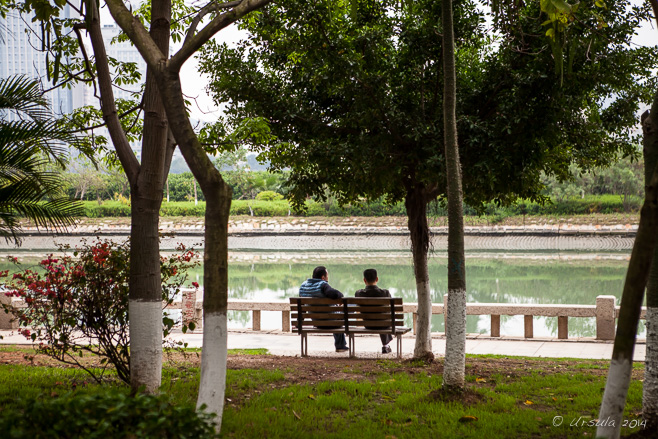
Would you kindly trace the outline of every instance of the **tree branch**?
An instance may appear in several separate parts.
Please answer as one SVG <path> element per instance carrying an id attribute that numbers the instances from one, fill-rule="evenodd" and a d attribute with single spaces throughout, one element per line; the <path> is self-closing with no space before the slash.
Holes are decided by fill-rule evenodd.
<path id="1" fill-rule="evenodd" d="M 658 0 L 649 0 L 649 2 L 652 8 L 657 25 L 658 23 Z"/>
<path id="2" fill-rule="evenodd" d="M 103 127 L 107 125 L 107 121 L 106 123 L 98 124 L 93 126 L 81 128 L 77 130 L 70 131 L 69 133 L 77 133 L 95 129 Z M 135 106 L 121 114 L 117 117 L 120 119 L 128 115 L 136 110 L 141 110 L 142 108 L 142 103 L 138 104 L 140 105 Z M 139 117 L 137 115 L 136 119 Z M 134 126 L 134 122 L 133 125 L 131 126 Z"/>
<path id="3" fill-rule="evenodd" d="M 138 50 L 142 57 L 149 67 L 158 69 L 164 67 L 167 57 L 162 52 L 142 24 L 125 5 L 122 0 L 106 0 L 107 5 L 113 18 L 122 30 L 129 38 Z"/>
<path id="4" fill-rule="evenodd" d="M 217 16 L 194 36 L 188 35 L 181 49 L 171 57 L 168 63 L 168 68 L 172 71 L 178 72 L 186 60 L 188 59 L 220 30 L 228 26 L 252 11 L 262 7 L 269 3 L 272 0 L 242 0 L 235 8 L 223 14 Z M 121 0 L 108 0 L 114 2 Z"/>
<path id="5" fill-rule="evenodd" d="M 128 179 L 132 184 L 136 183 L 139 172 L 140 165 L 131 148 L 126 135 L 121 125 L 117 112 L 112 86 L 108 60 L 102 35 L 100 24 L 100 19 L 95 4 L 95 0 L 90 0 L 91 5 L 87 12 L 90 16 L 88 30 L 92 45 L 95 54 L 97 74 L 99 84 L 101 101 L 101 107 L 103 118 L 107 124 L 110 135 L 117 154 Z"/>
<path id="6" fill-rule="evenodd" d="M 189 28 L 185 39 L 184 44 L 188 42 L 194 35 L 199 24 L 204 17 L 211 12 L 218 11 L 222 9 L 226 9 L 240 5 L 241 0 L 237 0 L 231 2 L 220 4 L 214 3 L 212 2 L 203 7 L 192 21 Z"/>

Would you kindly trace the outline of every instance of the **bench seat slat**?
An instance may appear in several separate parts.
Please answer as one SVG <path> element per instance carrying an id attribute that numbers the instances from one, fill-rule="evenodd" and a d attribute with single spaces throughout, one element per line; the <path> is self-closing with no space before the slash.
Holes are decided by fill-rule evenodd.
<path id="1" fill-rule="evenodd" d="M 391 321 L 364 321 L 358 320 L 360 321 L 349 321 L 350 329 L 352 326 L 361 327 L 366 327 L 364 326 L 373 327 L 391 327 Z M 399 321 L 395 321 L 395 326 L 403 326 L 405 322 Z"/>
<path id="2" fill-rule="evenodd" d="M 382 320 L 386 319 L 390 321 L 391 319 L 391 313 L 389 312 L 387 313 L 378 313 L 374 314 L 368 313 L 350 313 L 349 315 L 350 319 L 363 320 Z M 395 317 L 396 320 L 403 320 L 404 317 L 403 314 L 397 314 L 396 312 Z"/>
<path id="3" fill-rule="evenodd" d="M 374 329 L 354 328 L 350 328 L 350 332 L 357 334 L 361 333 L 366 334 L 370 333 L 379 334 L 379 333 L 384 334 L 390 333 L 393 331 L 389 330 L 381 329 L 382 330 Z M 402 327 L 395 327 L 395 334 L 403 334 L 410 331 L 412 328 Z"/>

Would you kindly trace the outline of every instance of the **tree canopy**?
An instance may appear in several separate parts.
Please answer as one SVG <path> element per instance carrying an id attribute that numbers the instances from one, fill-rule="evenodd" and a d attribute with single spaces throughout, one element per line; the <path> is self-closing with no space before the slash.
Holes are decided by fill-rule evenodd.
<path id="1" fill-rule="evenodd" d="M 308 195 L 322 196 L 327 187 L 343 202 L 386 196 L 390 201 L 404 199 L 409 183 L 418 182 L 437 188 L 436 195 L 445 194 L 443 135 L 440 7 L 428 0 L 413 2 L 381 1 L 294 1 L 269 7 L 241 25 L 251 34 L 234 49 L 214 42 L 201 55 L 201 71 L 211 76 L 210 88 L 218 102 L 228 102 L 228 124 L 238 124 L 245 118 L 265 117 L 274 137 L 262 150 L 274 169 L 293 168 L 290 179 L 293 201 L 301 201 Z M 483 14 L 468 0 L 455 2 L 455 34 L 457 49 L 459 147 L 464 173 L 464 197 L 471 206 L 486 201 L 512 202 L 519 197 L 541 200 L 541 172 L 565 179 L 572 162 L 582 169 L 608 164 L 619 155 L 636 154 L 635 115 L 642 102 L 649 102 L 655 80 L 650 73 L 658 63 L 656 48 L 642 48 L 629 44 L 634 31 L 648 15 L 647 7 L 631 7 L 627 1 L 609 2 L 607 9 L 579 8 L 576 22 L 570 26 L 563 79 L 558 76 L 538 4 L 525 6 L 514 25 L 494 23 L 494 33 L 486 32 Z"/>

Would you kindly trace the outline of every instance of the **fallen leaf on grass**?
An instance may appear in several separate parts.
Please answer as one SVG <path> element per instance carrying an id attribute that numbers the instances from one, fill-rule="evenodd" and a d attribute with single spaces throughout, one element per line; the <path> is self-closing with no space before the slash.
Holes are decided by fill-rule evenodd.
<path id="1" fill-rule="evenodd" d="M 465 415 L 467 416 L 461 416 L 463 417 L 459 418 L 459 422 L 465 423 L 466 422 L 470 422 L 477 421 L 478 419 L 477 417 L 469 415 Z"/>
<path id="2" fill-rule="evenodd" d="M 310 399 L 314 400 L 316 399 L 314 395 L 313 394 L 309 394 L 308 397 Z"/>
<path id="3" fill-rule="evenodd" d="M 535 403 L 531 402 L 533 401 L 527 400 L 523 403 L 526 405 L 532 405 Z"/>
<path id="4" fill-rule="evenodd" d="M 484 378 L 476 378 L 476 382 L 479 383 L 485 383 L 488 381 Z"/>
<path id="5" fill-rule="evenodd" d="M 299 420 L 301 420 L 301 418 L 294 410 L 292 411 L 294 416 Z"/>

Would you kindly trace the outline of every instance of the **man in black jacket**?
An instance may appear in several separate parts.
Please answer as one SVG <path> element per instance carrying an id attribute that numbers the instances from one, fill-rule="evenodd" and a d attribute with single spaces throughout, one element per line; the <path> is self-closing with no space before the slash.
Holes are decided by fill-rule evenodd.
<path id="1" fill-rule="evenodd" d="M 355 297 L 391 297 L 389 290 L 379 288 L 377 285 L 378 280 L 377 271 L 374 269 L 366 269 L 363 274 L 364 278 L 365 288 L 359 290 L 355 293 Z M 392 334 L 380 334 L 382 345 L 382 353 L 385 354 L 389 353 L 393 350 L 387 345 L 392 341 L 393 337 Z M 377 328 L 381 330 L 385 328 Z"/>
<path id="2" fill-rule="evenodd" d="M 338 299 L 343 297 L 343 294 L 339 291 L 331 287 L 328 283 L 329 274 L 325 266 L 317 266 L 314 270 L 311 278 L 306 280 L 300 287 L 299 296 L 302 297 L 328 298 L 333 299 Z M 350 351 L 346 340 L 345 333 L 334 334 L 336 352 L 345 352 Z"/>

